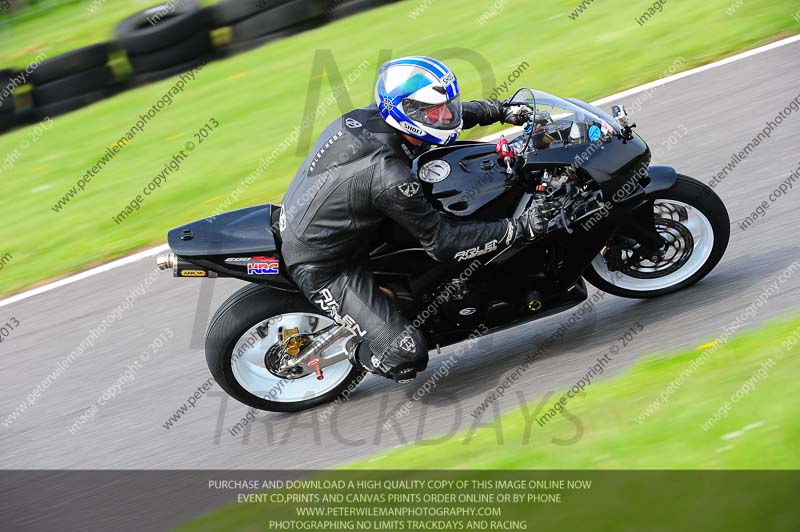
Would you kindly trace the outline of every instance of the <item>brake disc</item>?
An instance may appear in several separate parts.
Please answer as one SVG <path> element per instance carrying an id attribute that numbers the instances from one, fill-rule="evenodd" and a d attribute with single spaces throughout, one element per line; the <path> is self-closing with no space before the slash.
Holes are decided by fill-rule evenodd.
<path id="1" fill-rule="evenodd" d="M 635 253 L 628 257 L 620 271 L 631 277 L 642 279 L 650 279 L 662 277 L 671 274 L 683 267 L 688 261 L 694 249 L 694 238 L 690 230 L 681 223 L 671 218 L 660 218 L 655 221 L 656 229 L 666 242 L 665 246 L 659 253 L 657 258 L 647 258 L 637 257 Z"/>

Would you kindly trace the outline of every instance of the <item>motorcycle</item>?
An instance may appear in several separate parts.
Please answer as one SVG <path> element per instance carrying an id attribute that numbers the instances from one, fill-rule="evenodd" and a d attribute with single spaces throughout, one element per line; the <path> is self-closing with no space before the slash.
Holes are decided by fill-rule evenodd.
<path id="1" fill-rule="evenodd" d="M 518 136 L 495 143 L 464 141 L 426 151 L 412 165 L 426 198 L 441 212 L 461 220 L 491 220 L 521 215 L 526 209 L 535 208 L 546 225 L 546 234 L 529 243 L 511 246 L 498 253 L 499 241 L 460 252 L 452 264 L 436 263 L 404 229 L 387 220 L 367 262 L 383 291 L 410 322 L 424 333 L 430 347 L 437 349 L 466 340 L 477 330 L 484 334 L 550 316 L 581 304 L 588 296 L 586 281 L 609 294 L 629 298 L 654 298 L 697 284 L 719 263 L 729 242 L 729 217 L 723 202 L 708 186 L 667 166 L 652 166 L 649 146 L 636 133 L 624 108 L 615 106 L 610 114 L 587 103 L 525 88 L 504 103 L 527 107 L 530 116 Z M 279 206 L 266 204 L 238 210 L 184 225 L 168 232 L 170 252 L 157 257 L 159 266 L 182 278 L 233 277 L 250 283 L 227 299 L 211 319 L 206 338 L 205 351 L 209 369 L 220 386 L 236 400 L 258 409 L 273 411 L 300 411 L 349 395 L 366 373 L 348 360 L 361 340 L 349 323 L 338 323 L 306 299 L 290 277 L 280 254 Z"/>

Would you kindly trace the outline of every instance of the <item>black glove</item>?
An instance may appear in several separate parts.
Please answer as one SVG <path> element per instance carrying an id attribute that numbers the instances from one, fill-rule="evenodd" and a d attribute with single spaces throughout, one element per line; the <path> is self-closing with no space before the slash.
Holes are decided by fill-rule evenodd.
<path id="1" fill-rule="evenodd" d="M 484 126 L 494 124 L 503 120 L 503 104 L 499 101 L 495 99 L 486 99 L 464 102 L 463 107 L 464 129 L 469 129 L 476 126 Z"/>
<path id="2" fill-rule="evenodd" d="M 502 102 L 496 99 L 487 99 L 465 102 L 463 105 L 464 121 L 464 128 L 469 129 L 477 125 L 484 126 L 493 124 L 499 122 L 515 125 L 523 125 L 533 114 L 529 107 L 522 105 L 513 105 L 508 103 L 508 101 Z"/>
<path id="3" fill-rule="evenodd" d="M 514 105 L 512 106 L 504 106 L 502 112 L 502 122 L 508 124 L 519 126 L 523 125 L 529 120 L 533 113 L 529 107 L 522 105 Z"/>
<path id="4" fill-rule="evenodd" d="M 517 239 L 527 242 L 533 241 L 538 237 L 546 233 L 547 227 L 546 221 L 543 219 L 536 206 L 532 206 L 522 213 L 519 217 L 514 220 L 516 228 Z"/>

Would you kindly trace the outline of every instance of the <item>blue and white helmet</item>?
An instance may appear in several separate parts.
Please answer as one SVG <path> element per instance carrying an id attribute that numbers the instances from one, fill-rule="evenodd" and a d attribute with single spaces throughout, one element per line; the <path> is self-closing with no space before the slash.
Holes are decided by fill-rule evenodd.
<path id="1" fill-rule="evenodd" d="M 379 72 L 375 90 L 375 99 L 382 117 L 388 124 L 402 132 L 428 143 L 440 145 L 448 145 L 455 141 L 463 128 L 462 106 L 459 87 L 454 73 L 442 63 L 434 59 L 421 56 L 411 56 L 390 61 L 382 65 Z"/>

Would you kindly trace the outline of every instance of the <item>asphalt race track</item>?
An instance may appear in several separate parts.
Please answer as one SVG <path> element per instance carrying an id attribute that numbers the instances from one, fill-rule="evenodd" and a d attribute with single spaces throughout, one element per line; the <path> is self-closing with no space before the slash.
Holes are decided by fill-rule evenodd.
<path id="1" fill-rule="evenodd" d="M 448 375 L 393 428 L 384 428 L 385 417 L 412 395 L 419 385 L 399 386 L 375 377 L 367 378 L 348 401 L 322 416 L 323 408 L 297 415 L 258 412 L 247 429 L 234 436 L 228 431 L 248 413 L 248 408 L 227 398 L 214 384 L 168 430 L 163 425 L 209 377 L 202 348 L 202 336 L 210 314 L 241 282 L 230 280 L 205 281 L 174 279 L 164 272 L 140 295 L 130 295 L 155 270 L 155 259 L 149 258 L 1 308 L 0 323 L 15 319 L 21 324 L 0 346 L 0 468 L 14 469 L 320 469 L 373 455 L 379 461 L 383 451 L 414 441 L 467 429 L 477 422 L 470 414 L 526 354 L 539 346 L 566 318 L 562 315 L 481 338 L 459 359 Z M 793 113 L 716 188 L 730 210 L 733 236 L 726 256 L 711 275 L 691 289 L 653 301 L 633 301 L 607 296 L 513 386 L 495 409 L 489 408 L 479 422 L 488 422 L 497 413 L 574 384 L 636 320 L 646 328 L 631 344 L 613 356 L 606 376 L 653 352 L 693 349 L 717 336 L 800 256 L 798 237 L 800 184 L 770 205 L 767 214 L 744 232 L 736 225 L 772 193 L 799 166 L 800 112 Z M 799 95 L 800 43 L 795 43 L 655 88 L 645 101 L 641 95 L 623 99 L 660 163 L 674 165 L 679 171 L 707 182 L 771 120 Z M 7 417 L 129 294 L 134 304 L 102 332 L 89 350 L 77 359 L 13 421 Z M 68 429 L 162 333 L 168 337 L 165 348 L 145 361 L 115 397 L 97 410 L 94 418 L 72 431 Z M 793 275 L 743 328 L 748 329 L 797 309 L 800 275 Z M 454 351 L 450 347 L 434 357 L 420 384 Z M 600 419 L 582 419 L 585 431 L 604 422 Z M 536 436 L 534 426 L 530 445 L 555 445 Z"/>

